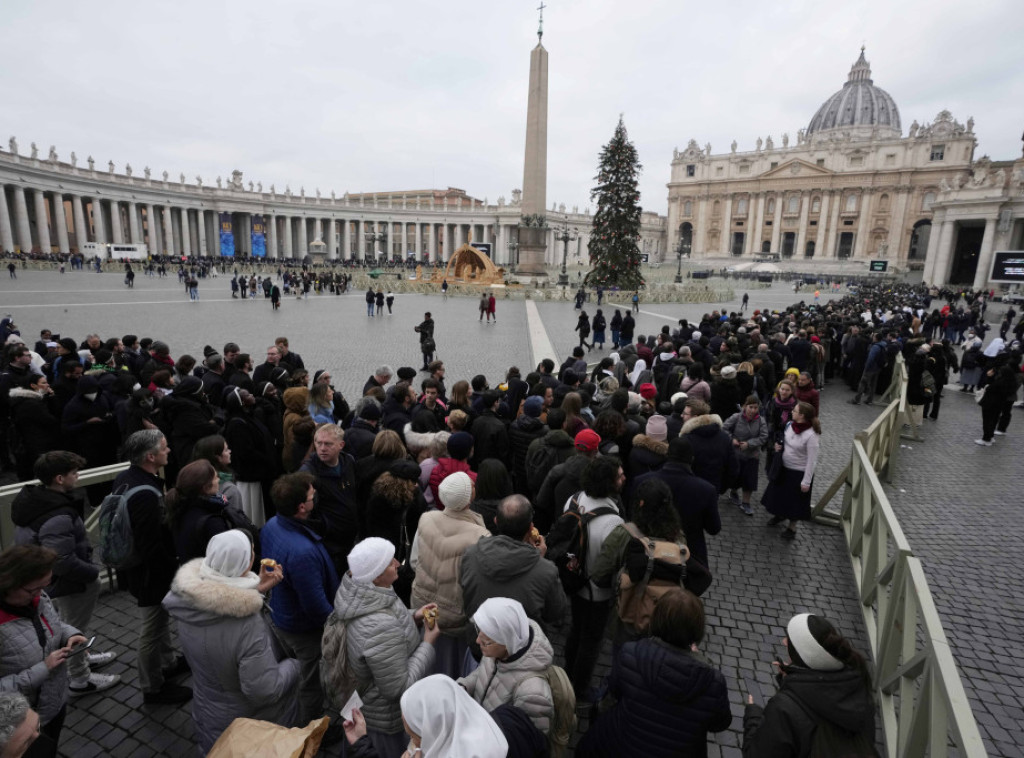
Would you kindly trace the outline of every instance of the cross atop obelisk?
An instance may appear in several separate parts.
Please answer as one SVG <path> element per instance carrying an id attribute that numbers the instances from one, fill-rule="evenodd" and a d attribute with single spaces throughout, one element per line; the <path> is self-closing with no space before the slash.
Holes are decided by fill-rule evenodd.
<path id="1" fill-rule="evenodd" d="M 543 11 L 546 7 L 542 1 L 538 8 L 540 14 L 539 18 L 538 37 L 539 41 L 542 41 L 543 31 Z"/>

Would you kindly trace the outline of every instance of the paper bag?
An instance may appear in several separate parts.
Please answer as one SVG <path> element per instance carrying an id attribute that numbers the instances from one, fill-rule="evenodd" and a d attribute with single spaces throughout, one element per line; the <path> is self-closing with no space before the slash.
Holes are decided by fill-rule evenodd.
<path id="1" fill-rule="evenodd" d="M 236 718 L 222 734 L 208 754 L 208 758 L 249 758 L 253 756 L 264 758 L 313 758 L 319 751 L 321 742 L 331 719 L 326 716 L 318 720 L 311 721 L 307 726 L 299 728 L 286 728 L 269 722 L 244 718 Z"/>

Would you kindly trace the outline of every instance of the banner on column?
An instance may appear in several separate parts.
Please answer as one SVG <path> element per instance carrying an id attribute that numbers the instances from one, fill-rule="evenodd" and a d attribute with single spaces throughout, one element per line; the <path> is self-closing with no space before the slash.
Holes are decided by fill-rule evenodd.
<path id="1" fill-rule="evenodd" d="M 234 257 L 235 251 L 231 213 L 219 213 L 219 219 L 220 255 L 224 257 Z"/>
<path id="2" fill-rule="evenodd" d="M 253 257 L 261 258 L 266 257 L 265 230 L 265 223 L 262 215 L 255 213 L 252 217 L 251 248 Z"/>

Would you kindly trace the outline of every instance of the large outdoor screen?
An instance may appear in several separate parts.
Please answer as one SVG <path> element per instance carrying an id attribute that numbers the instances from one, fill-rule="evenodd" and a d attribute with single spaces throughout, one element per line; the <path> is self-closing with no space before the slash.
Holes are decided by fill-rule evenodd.
<path id="1" fill-rule="evenodd" d="M 994 252 L 993 264 L 989 281 L 997 283 L 1024 283 L 1024 251 Z"/>

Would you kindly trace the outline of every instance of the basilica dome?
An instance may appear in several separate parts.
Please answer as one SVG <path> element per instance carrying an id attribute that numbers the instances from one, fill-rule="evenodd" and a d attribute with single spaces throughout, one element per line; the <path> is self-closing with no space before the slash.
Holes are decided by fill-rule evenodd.
<path id="1" fill-rule="evenodd" d="M 864 50 L 862 46 L 860 56 L 851 68 L 847 81 L 841 89 L 826 100 L 811 120 L 806 131 L 807 135 L 820 134 L 834 130 L 847 131 L 853 134 L 873 134 L 879 137 L 901 137 L 901 129 L 899 111 L 893 99 L 887 92 L 873 84 L 870 67 L 864 56 Z"/>

